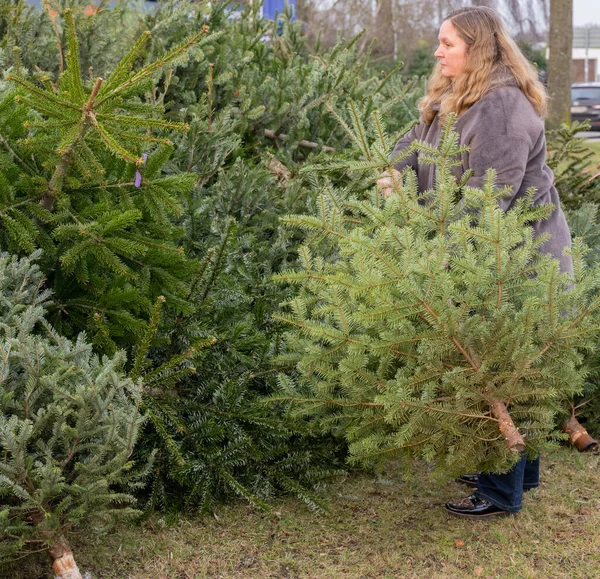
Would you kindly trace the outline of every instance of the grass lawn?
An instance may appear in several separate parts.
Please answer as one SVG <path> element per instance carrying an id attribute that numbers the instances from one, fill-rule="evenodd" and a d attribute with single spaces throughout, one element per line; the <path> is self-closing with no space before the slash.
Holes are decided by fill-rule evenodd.
<path id="1" fill-rule="evenodd" d="M 434 579 L 482 577 L 489 578 L 600 578 L 600 457 L 561 448 L 542 458 L 542 486 L 526 495 L 523 510 L 515 517 L 473 522 L 448 516 L 442 508 L 445 501 L 468 495 L 468 488 L 453 482 L 438 488 L 427 481 L 427 469 L 423 466 L 410 483 L 403 483 L 398 468 L 393 466 L 382 476 L 351 476 L 322 489 L 330 512 L 323 514 L 311 513 L 291 499 L 275 501 L 272 512 L 261 512 L 243 503 L 222 507 L 212 516 L 202 519 L 180 518 L 167 524 L 162 518 L 154 518 L 138 528 L 123 528 L 92 543 L 79 540 L 76 546 L 76 557 L 82 571 L 91 571 L 92 579 L 295 578 L 419 578 Z M 16 570 L 7 576 L 11 579 L 31 579 L 52 577 L 45 559 L 21 561 Z"/>
<path id="2" fill-rule="evenodd" d="M 600 164 L 600 140 L 595 140 L 597 141 L 588 141 L 588 145 L 595 153 L 595 163 Z"/>

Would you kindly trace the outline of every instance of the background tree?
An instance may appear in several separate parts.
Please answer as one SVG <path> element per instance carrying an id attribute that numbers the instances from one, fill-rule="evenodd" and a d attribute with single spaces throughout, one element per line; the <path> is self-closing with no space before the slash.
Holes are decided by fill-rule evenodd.
<path id="1" fill-rule="evenodd" d="M 548 75 L 549 113 L 547 120 L 547 126 L 552 129 L 558 128 L 562 122 L 570 123 L 572 58 L 573 28 L 573 0 L 550 0 L 549 58 L 547 71 Z"/>
<path id="2" fill-rule="evenodd" d="M 402 62 L 404 72 L 428 75 L 432 66 L 424 67 L 423 53 L 430 54 L 432 64 L 439 26 L 445 17 L 452 11 L 465 6 L 476 5 L 489 6 L 499 11 L 513 35 L 522 41 L 536 43 L 546 40 L 549 16 L 548 0 L 422 0 L 418 2 L 411 0 L 383 0 L 377 3 L 366 0 L 335 1 L 326 6 L 314 0 L 302 0 L 305 28 L 311 39 L 318 39 L 325 46 L 332 46 L 339 37 L 350 37 L 365 28 L 366 32 L 359 45 L 362 50 L 366 50 L 372 40 L 376 38 L 373 55 L 378 68 L 390 69 Z M 388 63 L 382 58 L 388 54 Z M 421 64 L 414 64 L 417 59 Z"/>
<path id="3" fill-rule="evenodd" d="M 395 50 L 395 38 L 393 4 L 392 0 L 378 0 L 374 22 L 374 29 L 377 36 L 377 41 L 372 54 L 374 58 L 392 60 L 396 57 Z"/>

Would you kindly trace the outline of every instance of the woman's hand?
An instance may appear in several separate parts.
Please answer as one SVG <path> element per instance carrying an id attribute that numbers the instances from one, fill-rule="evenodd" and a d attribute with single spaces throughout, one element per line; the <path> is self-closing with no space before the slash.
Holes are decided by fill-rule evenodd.
<path id="1" fill-rule="evenodd" d="M 380 190 L 382 194 L 386 197 L 392 193 L 392 178 L 399 183 L 401 175 L 399 171 L 392 169 L 392 175 L 387 171 L 382 173 L 377 181 L 377 186 Z"/>

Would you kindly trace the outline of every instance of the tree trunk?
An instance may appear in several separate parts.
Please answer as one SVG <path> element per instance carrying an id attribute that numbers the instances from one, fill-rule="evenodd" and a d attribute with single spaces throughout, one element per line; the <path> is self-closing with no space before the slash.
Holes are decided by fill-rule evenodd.
<path id="1" fill-rule="evenodd" d="M 57 579 L 82 579 L 81 574 L 73 557 L 70 545 L 62 534 L 55 538 L 50 547 L 49 552 L 53 560 L 53 568 Z"/>
<path id="2" fill-rule="evenodd" d="M 377 11 L 375 19 L 375 32 L 377 40 L 372 54 L 382 59 L 392 59 L 395 55 L 395 45 L 393 21 L 392 0 L 378 0 Z"/>
<path id="3" fill-rule="evenodd" d="M 295 7 L 296 14 L 296 18 L 300 21 L 306 23 L 310 21 L 312 16 L 312 7 L 307 0 L 296 0 Z"/>
<path id="4" fill-rule="evenodd" d="M 83 579 L 74 559 L 70 544 L 62 533 L 57 535 L 47 530 L 40 530 L 39 536 L 49 543 L 48 552 L 52 559 L 55 579 Z M 41 525 L 44 520 L 44 515 L 40 512 L 32 513 L 32 521 L 35 526 Z"/>
<path id="5" fill-rule="evenodd" d="M 522 452 L 525 448 L 525 442 L 523 437 L 519 432 L 517 428 L 514 424 L 503 401 L 497 400 L 493 400 L 491 406 L 492 415 L 499 421 L 499 428 L 506 440 L 510 451 L 515 452 Z"/>
<path id="6" fill-rule="evenodd" d="M 573 413 L 572 413 L 570 418 L 563 424 L 563 431 L 569 435 L 569 443 L 576 447 L 581 452 L 598 450 L 598 442 L 590 436 L 586 429 L 581 425 Z"/>
<path id="7" fill-rule="evenodd" d="M 573 0 L 550 0 L 549 56 L 547 69 L 548 77 L 548 91 L 550 99 L 550 105 L 547 126 L 550 130 L 557 127 L 564 122 L 570 123 L 572 50 L 573 34 Z"/>

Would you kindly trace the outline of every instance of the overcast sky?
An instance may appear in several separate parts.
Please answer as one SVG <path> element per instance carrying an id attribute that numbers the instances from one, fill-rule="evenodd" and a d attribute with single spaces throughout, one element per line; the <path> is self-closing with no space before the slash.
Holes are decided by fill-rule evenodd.
<path id="1" fill-rule="evenodd" d="M 580 26 L 588 24 L 593 24 L 600 25 L 600 0 L 574 0 L 574 26 Z"/>

